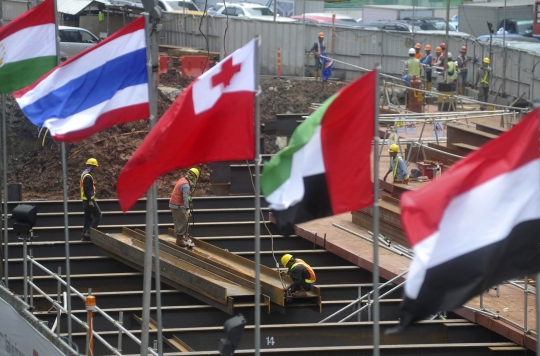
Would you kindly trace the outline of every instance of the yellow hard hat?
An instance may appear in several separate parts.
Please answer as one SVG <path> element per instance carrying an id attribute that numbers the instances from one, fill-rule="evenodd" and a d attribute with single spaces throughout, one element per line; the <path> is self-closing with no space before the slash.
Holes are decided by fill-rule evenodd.
<path id="1" fill-rule="evenodd" d="M 490 64 L 490 59 L 487 57 L 483 59 L 483 62 L 487 64 Z"/>
<path id="2" fill-rule="evenodd" d="M 95 158 L 91 158 L 87 160 L 86 164 L 87 166 L 90 165 L 97 167 L 99 166 L 98 163 L 98 162 Z"/>
<path id="3" fill-rule="evenodd" d="M 394 144 L 390 145 L 390 146 L 388 150 L 390 152 L 394 152 L 398 153 L 399 151 L 399 146 L 397 144 Z"/>
<path id="4" fill-rule="evenodd" d="M 281 261 L 282 265 L 285 267 L 293 257 L 291 254 L 286 254 L 282 256 Z"/>
<path id="5" fill-rule="evenodd" d="M 195 175 L 197 180 L 199 179 L 199 170 L 196 168 L 192 168 L 188 170 L 190 171 L 188 172 L 192 172 Z"/>

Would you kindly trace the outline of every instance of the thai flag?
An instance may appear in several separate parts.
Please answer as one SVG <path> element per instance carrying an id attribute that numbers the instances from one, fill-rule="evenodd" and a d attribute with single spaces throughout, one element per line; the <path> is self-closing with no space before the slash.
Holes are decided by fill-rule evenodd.
<path id="1" fill-rule="evenodd" d="M 25 115 L 34 125 L 47 127 L 53 139 L 64 142 L 75 142 L 86 138 L 99 131 L 112 126 L 149 117 L 149 90 L 147 66 L 145 20 L 141 17 L 102 42 L 71 58 L 49 72 L 31 85 L 18 91 L 13 94 Z"/>

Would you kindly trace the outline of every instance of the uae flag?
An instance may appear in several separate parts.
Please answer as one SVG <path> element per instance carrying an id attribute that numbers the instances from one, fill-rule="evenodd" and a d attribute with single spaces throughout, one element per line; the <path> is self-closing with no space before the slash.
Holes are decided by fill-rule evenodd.
<path id="1" fill-rule="evenodd" d="M 181 94 L 149 133 L 122 170 L 117 181 L 117 194 L 121 207 L 124 212 L 130 209 L 133 205 L 148 189 L 158 177 L 173 170 L 207 162 L 254 159 L 254 102 L 256 86 L 255 65 L 255 52 L 258 41 L 254 39 L 227 57 L 217 65 L 202 75 L 187 88 Z"/>
<path id="2" fill-rule="evenodd" d="M 295 130 L 290 140 L 289 145 L 265 164 L 261 180 L 261 188 L 275 218 L 279 232 L 287 236 L 294 232 L 294 224 L 367 207 L 373 204 L 373 192 L 371 179 L 370 156 L 374 131 L 375 110 L 376 72 L 372 71 L 342 89 L 326 101 Z"/>
<path id="3" fill-rule="evenodd" d="M 0 28 L 0 94 L 12 92 L 27 86 L 37 80 L 51 69 L 57 65 L 54 7 L 54 0 L 45 0 L 44 2 L 21 15 L 6 25 Z"/>
<path id="4" fill-rule="evenodd" d="M 405 286 L 405 296 L 401 307 L 400 330 L 415 321 L 438 312 L 454 310 L 485 290 L 506 280 L 540 272 L 540 158 L 539 111 L 535 110 L 512 129 L 457 163 L 440 178 L 415 191 L 404 194 L 401 201 L 401 220 L 415 253 Z"/>

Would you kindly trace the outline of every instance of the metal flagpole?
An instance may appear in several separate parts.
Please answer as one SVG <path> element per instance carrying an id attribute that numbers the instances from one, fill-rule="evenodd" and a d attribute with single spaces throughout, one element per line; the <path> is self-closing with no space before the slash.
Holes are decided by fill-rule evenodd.
<path id="1" fill-rule="evenodd" d="M 147 355 L 149 344 L 149 330 L 151 291 L 152 265 L 152 254 L 153 236 L 155 233 L 155 252 L 156 260 L 155 264 L 156 274 L 156 299 L 158 318 L 158 351 L 160 355 L 162 354 L 161 319 L 161 301 L 160 297 L 159 274 L 160 270 L 159 263 L 159 243 L 158 239 L 156 186 L 155 181 L 147 192 L 146 212 L 145 245 L 144 265 L 143 288 L 143 303 L 141 335 L 141 355 Z M 149 11 L 152 15 L 145 14 L 145 28 L 147 43 L 146 51 L 147 57 L 147 69 L 149 81 L 150 129 L 154 128 L 157 118 L 157 23 L 160 19 L 159 14 L 156 15 L 153 11 Z M 149 10 L 145 4 L 146 11 L 151 10 L 155 7 L 155 1 L 152 1 L 153 7 Z"/>
<path id="2" fill-rule="evenodd" d="M 255 88 L 256 92 L 255 101 L 255 193 L 255 277 L 255 331 L 254 335 L 255 355 L 260 356 L 260 324 L 261 320 L 260 305 L 260 227 L 260 170 L 260 120 L 259 85 L 260 69 L 259 48 L 261 40 L 260 35 L 256 35 L 255 52 Z"/>
<path id="3" fill-rule="evenodd" d="M 373 356 L 379 356 L 379 343 L 380 339 L 379 320 L 379 269 L 378 242 L 377 244 L 379 233 L 379 203 L 378 199 L 379 193 L 379 158 L 378 154 L 379 136 L 379 65 L 376 66 L 374 70 L 376 75 L 375 94 L 374 142 L 374 180 L 373 184 L 374 190 L 373 219 L 373 236 L 374 240 L 373 247 L 373 328 Z"/>
<path id="4" fill-rule="evenodd" d="M 64 221 L 65 250 L 66 268 L 66 299 L 67 321 L 68 339 L 71 344 L 72 341 L 72 331 L 71 308 L 71 294 L 70 271 L 70 256 L 69 233 L 67 193 L 67 177 L 66 152 L 65 143 L 61 142 L 61 149 L 62 176 L 63 184 L 63 199 Z M 59 34 L 58 29 L 58 21 L 57 0 L 54 0 L 55 33 L 57 65 L 60 64 Z"/>
<path id="5" fill-rule="evenodd" d="M 7 143 L 5 103 L 5 94 L 2 94 L 2 139 L 3 149 L 2 147 L 3 155 L 3 180 L 4 202 L 3 208 L 4 248 L 4 280 L 6 288 L 9 288 L 8 281 L 9 276 L 8 269 L 8 221 L 7 194 L 8 196 L 7 189 Z"/>
<path id="6" fill-rule="evenodd" d="M 153 219 L 154 237 L 155 273 L 156 306 L 157 322 L 158 329 L 157 332 L 158 355 L 162 356 L 163 354 L 162 320 L 161 301 L 160 275 L 159 240 L 158 218 L 157 191 L 157 187 L 155 182 L 152 186 L 154 202 Z"/>

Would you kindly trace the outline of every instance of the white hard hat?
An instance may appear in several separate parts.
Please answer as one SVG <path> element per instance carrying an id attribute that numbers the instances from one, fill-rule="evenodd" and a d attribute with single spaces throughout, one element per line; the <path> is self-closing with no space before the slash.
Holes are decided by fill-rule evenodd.
<path id="1" fill-rule="evenodd" d="M 415 54 L 416 52 L 414 48 L 410 48 L 408 54 L 409 52 L 409 56 L 411 54 Z"/>
<path id="2" fill-rule="evenodd" d="M 448 51 L 447 57 L 448 59 L 452 59 L 452 54 L 449 52 Z"/>

